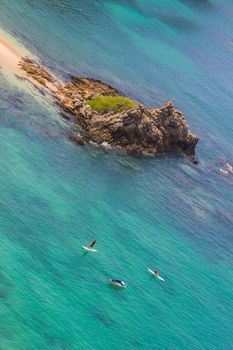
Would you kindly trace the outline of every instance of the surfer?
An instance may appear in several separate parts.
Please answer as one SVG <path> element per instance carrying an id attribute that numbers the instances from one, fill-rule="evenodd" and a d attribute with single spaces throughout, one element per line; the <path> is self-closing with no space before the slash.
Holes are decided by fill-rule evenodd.
<path id="1" fill-rule="evenodd" d="M 159 269 L 153 270 L 149 268 L 147 268 L 150 273 L 159 280 L 161 281 L 165 281 L 163 277 L 160 276 L 160 270 Z"/>
<path id="2" fill-rule="evenodd" d="M 96 243 L 96 240 L 94 240 L 90 243 L 89 248 L 93 248 Z"/>

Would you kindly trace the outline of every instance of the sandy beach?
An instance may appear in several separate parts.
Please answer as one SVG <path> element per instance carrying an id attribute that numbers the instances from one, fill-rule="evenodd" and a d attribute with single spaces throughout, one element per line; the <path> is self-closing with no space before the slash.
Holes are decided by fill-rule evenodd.
<path id="1" fill-rule="evenodd" d="M 0 67 L 4 69 L 6 69 L 12 73 L 17 74 L 23 75 L 23 73 L 21 69 L 20 69 L 18 65 L 20 61 L 21 57 L 28 55 L 32 56 L 28 50 L 20 44 L 10 35 L 4 31 L 0 29 Z"/>
<path id="2" fill-rule="evenodd" d="M 0 65 L 1 67 L 10 69 L 12 72 L 17 73 L 19 72 L 19 68 L 18 65 L 21 56 L 18 51 L 14 48 L 7 42 L 4 39 L 0 38 Z"/>

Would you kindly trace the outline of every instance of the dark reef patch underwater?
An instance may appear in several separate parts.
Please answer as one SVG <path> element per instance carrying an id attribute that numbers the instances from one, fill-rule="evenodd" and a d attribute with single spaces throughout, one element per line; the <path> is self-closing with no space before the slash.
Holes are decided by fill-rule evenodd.
<path id="1" fill-rule="evenodd" d="M 23 88 L 22 82 L 8 74 L 2 66 L 0 73 L 0 249 L 0 308 L 0 348 L 5 350 L 126 349 L 232 350 L 232 282 L 233 278 L 232 261 L 233 250 L 232 237 L 232 176 L 227 163 L 232 166 L 233 65 L 232 54 L 232 2 L 228 0 L 191 1 L 185 0 L 154 0 L 122 1 L 72 0 L 66 1 L 0 0 L 0 27 L 10 33 L 34 54 L 44 66 L 65 80 L 71 75 L 86 76 L 105 81 L 130 98 L 150 107 L 163 104 L 173 98 L 177 107 L 187 115 L 193 133 L 201 137 L 196 150 L 201 163 L 196 168 L 186 158 L 174 155 L 152 158 L 110 153 L 88 147 L 77 147 L 67 140 L 70 130 L 69 120 L 62 119 L 50 99 L 29 87 Z M 128 283 L 127 289 L 120 291 L 111 289 L 107 284 L 108 278 L 120 278 Z M 98 241 L 98 253 L 84 255 L 80 247 L 93 239 Z M 147 274 L 147 267 L 159 268 L 167 282 L 158 283 Z"/>

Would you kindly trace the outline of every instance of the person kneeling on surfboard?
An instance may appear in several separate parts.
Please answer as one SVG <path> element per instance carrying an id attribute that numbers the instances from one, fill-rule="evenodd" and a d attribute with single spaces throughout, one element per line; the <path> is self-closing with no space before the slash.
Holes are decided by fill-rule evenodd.
<path id="1" fill-rule="evenodd" d="M 155 277 L 156 276 L 159 276 L 159 269 L 156 269 L 154 272 Z"/>
<path id="2" fill-rule="evenodd" d="M 90 243 L 89 248 L 93 248 L 96 243 L 96 240 L 94 240 Z"/>

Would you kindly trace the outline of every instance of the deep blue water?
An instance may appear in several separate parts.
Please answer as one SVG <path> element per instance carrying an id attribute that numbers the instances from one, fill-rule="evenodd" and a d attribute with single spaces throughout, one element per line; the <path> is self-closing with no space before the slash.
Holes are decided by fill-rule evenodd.
<path id="1" fill-rule="evenodd" d="M 228 162 L 232 163 L 233 111 L 233 64 L 232 55 L 233 51 L 232 0 L 171 0 L 77 1 L 0 0 L 0 27 L 13 35 L 51 69 L 65 78 L 68 74 L 87 75 L 109 82 L 125 94 L 150 106 L 158 106 L 171 98 L 188 118 L 191 130 L 201 137 L 196 151 L 200 162 L 196 167 L 183 157 L 169 156 L 154 158 L 140 158 L 106 153 L 92 148 L 80 148 L 67 141 L 69 125 L 62 119 L 54 106 L 36 91 L 29 91 L 4 73 L 0 73 L 0 245 L 0 350 L 95 349 L 231 350 L 233 342 L 232 290 L 232 252 L 233 206 L 232 195 L 233 175 L 223 176 L 217 170 Z M 115 290 L 106 283 L 109 277 L 121 278 L 129 284 L 126 290 Z M 84 254 L 81 245 L 97 238 L 97 254 Z M 147 267 L 159 267 L 165 283 L 158 281 L 148 274 Z"/>

